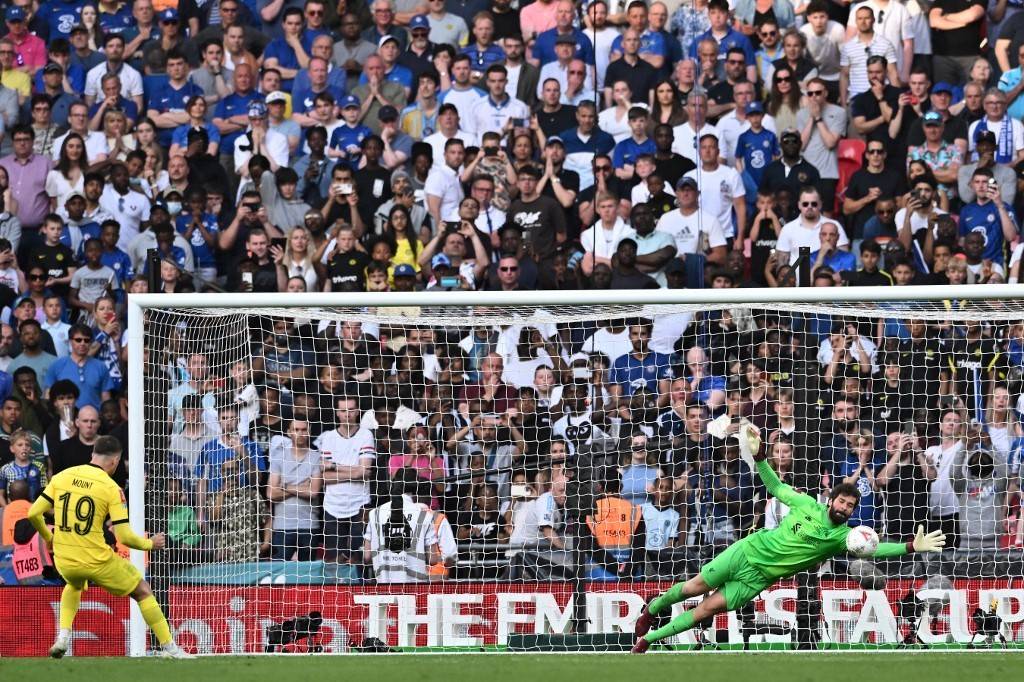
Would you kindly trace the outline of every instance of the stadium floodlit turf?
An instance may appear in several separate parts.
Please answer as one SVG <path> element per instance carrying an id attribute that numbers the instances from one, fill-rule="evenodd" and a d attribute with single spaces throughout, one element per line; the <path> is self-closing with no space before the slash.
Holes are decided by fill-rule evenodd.
<path id="1" fill-rule="evenodd" d="M 1019 652 L 977 651 L 956 653 L 920 652 L 854 653 L 732 653 L 650 654 L 644 656 L 551 654 L 545 655 L 366 655 L 348 657 L 297 655 L 250 657 L 203 657 L 192 660 L 88 658 L 53 661 L 46 659 L 4 659 L 0 665 L 4 679 L 42 680 L 46 682 L 95 680 L 105 682 L 121 680 L 168 682 L 215 680 L 219 682 L 338 680 L 357 682 L 427 682 L 521 682 L 626 681 L 631 682 L 728 680 L 732 682 L 760 682 L 764 680 L 784 680 L 788 682 L 863 682 L 869 680 L 913 682 L 951 680 L 978 682 L 1024 680 L 1024 656 Z"/>

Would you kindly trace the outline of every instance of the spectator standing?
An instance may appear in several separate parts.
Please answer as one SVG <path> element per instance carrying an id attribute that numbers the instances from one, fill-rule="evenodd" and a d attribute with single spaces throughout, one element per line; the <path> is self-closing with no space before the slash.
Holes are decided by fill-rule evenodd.
<path id="1" fill-rule="evenodd" d="M 80 392 L 76 403 L 79 408 L 90 406 L 98 409 L 102 402 L 110 398 L 113 385 L 113 380 L 106 367 L 101 361 L 89 356 L 89 348 L 93 338 L 92 330 L 85 325 L 77 324 L 71 327 L 68 333 L 69 343 L 69 355 L 61 358 L 51 364 L 44 381 L 44 389 L 49 390 L 56 382 L 66 379 L 74 383 Z"/>
<path id="2" fill-rule="evenodd" d="M 337 427 L 320 435 L 315 444 L 323 459 L 324 509 L 323 531 L 327 561 L 358 563 L 358 548 L 362 545 L 364 508 L 370 503 L 370 481 L 376 455 L 374 433 L 361 426 L 358 400 L 343 394 L 335 399 Z"/>
<path id="3" fill-rule="evenodd" d="M 268 482 L 268 500 L 273 503 L 272 522 L 272 558 L 280 560 L 296 559 L 302 561 L 312 560 L 316 542 L 314 538 L 319 522 L 315 503 L 322 490 L 321 454 L 310 447 L 308 422 L 293 420 L 289 425 L 287 438 L 277 438 L 272 442 L 270 450 L 270 474 Z"/>

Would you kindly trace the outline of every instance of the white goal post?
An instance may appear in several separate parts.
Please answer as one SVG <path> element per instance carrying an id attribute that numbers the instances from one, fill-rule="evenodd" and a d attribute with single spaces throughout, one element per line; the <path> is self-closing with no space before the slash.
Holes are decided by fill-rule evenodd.
<path id="1" fill-rule="evenodd" d="M 495 326 L 502 320 L 515 327 L 566 324 L 580 320 L 599 326 L 603 318 L 619 320 L 655 319 L 675 313 L 701 314 L 721 310 L 769 311 L 786 321 L 802 316 L 826 316 L 831 322 L 857 318 L 867 327 L 882 329 L 887 317 L 921 319 L 937 325 L 975 320 L 1007 326 L 1024 320 L 1024 284 L 956 286 L 746 289 L 481 292 L 289 293 L 129 294 L 127 327 L 129 438 L 129 507 L 131 528 L 140 533 L 147 530 L 153 509 L 147 510 L 147 416 L 147 381 L 155 369 L 145 361 L 152 342 L 166 334 L 170 323 L 147 324 L 147 317 L 175 310 L 207 320 L 220 315 L 256 316 L 272 319 L 294 315 L 318 321 L 322 317 L 340 325 L 348 313 L 360 319 L 380 318 L 383 324 L 417 326 L 423 321 L 407 312 L 413 308 L 436 327 L 466 328 L 476 319 Z M 1020 647 L 1024 636 L 1024 575 L 1009 575 L 1011 591 L 987 587 L 969 598 L 972 604 L 984 598 L 1011 600 L 998 606 L 1002 633 Z M 131 606 L 128 653 L 134 657 L 147 654 L 148 631 L 136 605 Z M 625 631 L 623 619 L 636 618 L 636 602 L 601 607 L 612 631 Z M 441 624 L 444 634 L 430 633 L 427 645 L 477 641 L 458 628 L 463 621 Z M 834 604 L 825 604 L 822 629 L 826 641 L 843 621 L 840 594 Z M 960 626 L 946 597 L 942 639 L 930 640 L 963 643 Z M 850 621 L 843 641 L 889 642 L 877 629 L 864 634 Z M 415 647 L 424 637 L 415 623 L 400 642 Z M 884 367 L 862 372 L 865 382 L 884 375 Z M 146 569 L 142 551 L 131 551 L 132 561 L 142 570 Z M 266 640 L 255 641 L 247 634 L 246 651 L 259 650 Z M 509 623 L 497 625 L 520 633 L 513 608 Z M 906 624 L 889 612 L 901 640 Z M 906 382 L 901 390 L 911 393 L 922 388 Z M 173 609 L 167 615 L 173 626 L 181 625 Z M 239 352 L 248 352 L 248 339 L 242 339 Z M 392 315 L 381 315 L 380 310 L 404 309 Z M 851 352 L 851 367 L 857 363 L 856 347 Z M 815 368 L 825 374 L 832 371 L 826 364 Z M 773 608 L 783 611 L 782 599 L 781 595 Z M 750 356 L 738 360 L 744 371 Z M 539 624 L 535 634 L 560 634 L 554 631 L 542 632 Z M 910 628 L 927 629 L 921 621 Z M 1021 601 L 1014 611 L 1011 597 Z M 559 614 L 566 619 L 571 608 Z"/>

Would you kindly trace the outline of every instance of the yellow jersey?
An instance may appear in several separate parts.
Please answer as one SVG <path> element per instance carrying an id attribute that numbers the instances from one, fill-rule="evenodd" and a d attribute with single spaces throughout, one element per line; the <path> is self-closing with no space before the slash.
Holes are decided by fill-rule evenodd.
<path id="1" fill-rule="evenodd" d="M 82 566 L 100 565 L 114 556 L 114 552 L 104 539 L 104 525 L 108 516 L 114 525 L 129 522 L 123 491 L 104 470 L 92 463 L 68 468 L 54 476 L 42 494 L 53 507 L 54 514 L 53 541 L 54 557 L 59 563 Z"/>

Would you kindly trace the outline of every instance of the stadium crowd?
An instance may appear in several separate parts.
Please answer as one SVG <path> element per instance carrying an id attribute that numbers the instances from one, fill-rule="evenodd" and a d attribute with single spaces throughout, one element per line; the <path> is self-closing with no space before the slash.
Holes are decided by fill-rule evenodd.
<path id="1" fill-rule="evenodd" d="M 85 462 L 98 434 L 115 434 L 128 447 L 124 302 L 126 292 L 476 291 L 794 286 L 802 266 L 816 287 L 1018 282 L 1023 250 L 1017 218 L 1024 202 L 1024 10 L 1014 0 L 872 0 L 852 4 L 814 0 L 657 1 L 483 0 L 138 0 L 134 2 L 4 1 L 0 46 L 0 488 L 5 534 L 56 471 Z M 723 309 L 701 314 L 530 326 L 450 325 L 253 318 L 250 361 L 220 350 L 209 320 L 154 316 L 147 354 L 147 470 L 182 564 L 323 558 L 382 581 L 456 577 L 568 577 L 581 559 L 604 579 L 678 574 L 753 528 L 771 527 L 785 511 L 762 492 L 728 438 L 742 417 L 762 428 L 780 476 L 803 489 L 822 492 L 838 479 L 857 484 L 863 497 L 855 521 L 902 540 L 920 523 L 944 529 L 954 570 L 997 570 L 1019 555 L 1024 324 L 988 320 L 950 292 L 954 322 Z M 406 563 L 386 559 L 399 525 Z"/>

